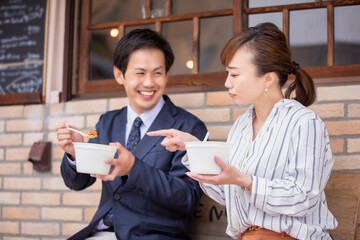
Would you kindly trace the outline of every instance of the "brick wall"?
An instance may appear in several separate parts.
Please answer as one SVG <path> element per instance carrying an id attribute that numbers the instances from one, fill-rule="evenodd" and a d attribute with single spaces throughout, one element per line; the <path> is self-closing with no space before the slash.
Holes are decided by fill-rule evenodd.
<path id="1" fill-rule="evenodd" d="M 83 130 L 88 130 L 94 127 L 101 113 L 126 106 L 127 100 L 123 98 L 111 99 L 89 100 L 47 105 L 8 106 L 0 107 L 0 240 L 32 240 L 63 239 L 87 225 L 95 212 L 100 196 L 101 184 L 99 180 L 89 189 L 79 192 L 71 191 L 66 188 L 60 175 L 60 164 L 63 152 L 57 144 L 55 125 L 64 119 Z M 324 121 L 331 137 L 331 146 L 335 155 L 334 171 L 360 171 L 360 84 L 349 86 L 325 87 L 317 87 L 318 97 L 316 103 L 311 107 Z M 225 91 L 204 93 L 176 94 L 170 95 L 171 99 L 179 106 L 183 107 L 197 116 L 205 122 L 210 132 L 210 140 L 225 140 L 230 127 L 238 115 L 246 111 L 247 106 L 233 106 Z M 31 163 L 27 160 L 32 144 L 39 140 L 52 141 L 52 167 L 50 172 L 38 172 L 34 170 Z"/>

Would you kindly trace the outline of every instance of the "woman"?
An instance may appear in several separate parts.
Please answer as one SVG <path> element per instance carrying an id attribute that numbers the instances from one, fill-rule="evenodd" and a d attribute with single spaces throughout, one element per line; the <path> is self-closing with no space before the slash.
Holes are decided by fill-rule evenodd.
<path id="1" fill-rule="evenodd" d="M 272 23 L 263 23 L 249 29 L 233 37 L 225 46 L 221 54 L 221 60 L 228 74 L 225 84 L 230 96 L 236 104 L 251 104 L 247 112 L 238 117 L 231 129 L 227 141 L 234 145 L 228 165 L 216 156 L 214 161 L 223 169 L 219 175 L 206 175 L 187 173 L 191 177 L 200 182 L 205 193 L 220 204 L 226 205 L 228 224 L 226 233 L 235 239 L 332 239 L 327 230 L 336 228 L 337 221 L 328 209 L 324 189 L 332 169 L 333 159 L 326 127 L 320 118 L 306 107 L 312 104 L 316 98 L 313 80 L 299 65 L 291 60 L 291 53 L 284 34 Z M 189 134 L 170 129 L 147 133 L 151 136 L 166 136 L 162 143 L 170 151 L 185 150 L 184 141 L 194 141 L 199 140 Z M 295 74 L 295 79 L 283 95 L 282 90 L 290 74 Z M 184 156 L 183 163 L 188 166 L 188 159 Z"/>

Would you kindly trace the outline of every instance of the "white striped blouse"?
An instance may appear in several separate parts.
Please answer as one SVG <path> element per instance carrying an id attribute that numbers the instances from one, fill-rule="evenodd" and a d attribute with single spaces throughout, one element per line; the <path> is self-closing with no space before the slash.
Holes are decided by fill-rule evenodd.
<path id="1" fill-rule="evenodd" d="M 328 209 L 324 189 L 329 178 L 334 161 L 329 142 L 329 137 L 325 126 L 321 119 L 313 112 L 296 101 L 288 99 L 282 99 L 276 104 L 253 142 L 252 120 L 253 116 L 253 106 L 236 120 L 230 131 L 227 141 L 234 144 L 231 155 L 230 163 L 242 172 L 253 176 L 252 191 L 243 190 L 239 185 L 224 185 L 216 186 L 208 184 L 201 184 L 202 188 L 207 195 L 222 205 L 226 205 L 228 225 L 226 233 L 235 239 L 240 239 L 241 233 L 251 226 L 257 226 L 278 232 L 285 232 L 295 238 L 300 239 L 332 239 L 326 229 L 336 229 L 337 221 Z M 182 161 L 188 167 L 187 155 Z"/>

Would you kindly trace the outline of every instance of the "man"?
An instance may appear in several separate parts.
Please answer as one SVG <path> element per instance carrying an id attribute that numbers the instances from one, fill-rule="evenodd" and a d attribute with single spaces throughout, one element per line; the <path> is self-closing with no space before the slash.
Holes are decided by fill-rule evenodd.
<path id="1" fill-rule="evenodd" d="M 114 159 L 106 161 L 113 165 L 109 174 L 104 176 L 76 173 L 76 164 L 75 153 L 72 142 L 84 141 L 81 136 L 66 129 L 66 123 L 60 123 L 57 127 L 59 145 L 66 153 L 61 164 L 61 172 L 66 185 L 70 188 L 76 190 L 82 190 L 93 184 L 97 178 L 102 179 L 102 194 L 98 209 L 89 225 L 69 239 L 162 239 L 188 239 L 187 230 L 187 224 L 189 216 L 197 207 L 200 201 L 201 193 L 198 183 L 185 175 L 186 169 L 180 161 L 185 152 L 170 153 L 161 145 L 162 137 L 151 137 L 146 135 L 147 131 L 172 128 L 191 133 L 201 139 L 205 136 L 206 130 L 204 123 L 191 114 L 180 108 L 176 107 L 164 93 L 168 78 L 167 74 L 174 60 L 174 56 L 169 44 L 164 38 L 152 30 L 146 29 L 141 30 L 137 29 L 127 34 L 119 41 L 114 54 L 114 75 L 117 82 L 124 86 L 128 99 L 128 106 L 119 110 L 111 111 L 102 115 L 96 126 L 98 137 L 90 140 L 91 143 L 110 144 L 119 147 Z M 139 126 L 141 140 L 135 142 Z"/>

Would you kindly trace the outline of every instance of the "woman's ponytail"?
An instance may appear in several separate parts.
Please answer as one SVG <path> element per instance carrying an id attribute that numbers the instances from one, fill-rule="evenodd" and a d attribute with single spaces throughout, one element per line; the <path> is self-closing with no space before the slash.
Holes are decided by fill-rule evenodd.
<path id="1" fill-rule="evenodd" d="M 285 98 L 290 98 L 291 95 L 294 90 L 295 92 L 295 99 L 305 106 L 309 106 L 315 102 L 316 96 L 315 86 L 313 81 L 309 74 L 304 70 L 295 62 L 293 60 L 291 68 L 291 73 L 295 75 L 295 79 L 290 85 L 288 88 L 285 93 Z"/>

